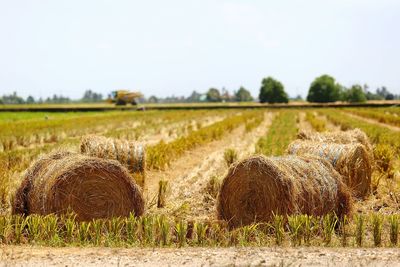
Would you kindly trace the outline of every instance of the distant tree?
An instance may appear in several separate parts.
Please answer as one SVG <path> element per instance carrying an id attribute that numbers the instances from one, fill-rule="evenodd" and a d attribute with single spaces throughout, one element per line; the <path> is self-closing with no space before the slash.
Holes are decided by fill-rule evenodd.
<path id="1" fill-rule="evenodd" d="M 295 97 L 290 99 L 290 100 L 297 101 L 303 101 L 303 99 L 301 95 L 299 94 Z"/>
<path id="2" fill-rule="evenodd" d="M 342 85 L 338 83 L 336 84 L 337 88 L 338 98 L 337 100 L 340 101 L 348 101 L 348 93 L 349 89 Z"/>
<path id="3" fill-rule="evenodd" d="M 234 96 L 231 96 L 230 92 L 226 89 L 225 88 L 224 86 L 221 91 L 221 99 L 223 102 L 227 102 L 234 101 Z"/>
<path id="4" fill-rule="evenodd" d="M 63 95 L 57 96 L 55 93 L 52 98 L 48 97 L 46 98 L 45 103 L 58 104 L 66 103 L 70 103 L 71 102 L 70 98 L 62 96 Z"/>
<path id="5" fill-rule="evenodd" d="M 191 95 L 185 100 L 188 102 L 200 102 L 202 94 L 199 93 L 195 91 L 193 91 Z"/>
<path id="6" fill-rule="evenodd" d="M 316 78 L 312 83 L 309 90 L 307 98 L 307 101 L 312 102 L 325 103 L 338 101 L 340 98 L 340 93 L 341 89 L 340 85 L 336 84 L 334 78 L 328 75 L 323 75 L 321 76 Z"/>
<path id="7" fill-rule="evenodd" d="M 380 88 L 377 88 L 376 93 L 377 95 L 381 96 L 382 99 L 389 100 L 393 100 L 395 98 L 394 94 L 393 94 L 384 86 L 382 86 L 380 90 Z"/>
<path id="8" fill-rule="evenodd" d="M 104 99 L 103 98 L 102 94 L 93 92 L 91 89 L 89 89 L 85 91 L 83 96 L 81 100 L 81 102 L 100 102 Z"/>
<path id="9" fill-rule="evenodd" d="M 152 95 L 153 96 L 150 96 L 147 102 L 152 103 L 158 103 L 159 100 L 158 99 L 156 96 Z"/>
<path id="10" fill-rule="evenodd" d="M 5 104 L 21 104 L 25 103 L 24 99 L 22 97 L 18 96 L 16 92 L 12 92 L 14 93 L 10 95 L 4 95 L 2 98 L 2 102 Z"/>
<path id="11" fill-rule="evenodd" d="M 207 93 L 206 98 L 208 102 L 221 102 L 222 100 L 219 90 L 214 88 L 210 88 L 208 92 Z"/>
<path id="12" fill-rule="evenodd" d="M 282 83 L 278 81 L 271 77 L 267 77 L 262 80 L 262 84 L 260 89 L 259 98 L 260 102 L 263 103 L 267 102 L 270 103 L 288 103 L 289 99 L 288 100 L 288 96 L 284 90 L 284 87 Z"/>
<path id="13" fill-rule="evenodd" d="M 35 99 L 31 96 L 28 96 L 26 102 L 27 104 L 31 104 L 35 103 Z"/>
<path id="14" fill-rule="evenodd" d="M 350 102 L 351 103 L 355 103 L 366 102 L 367 100 L 367 98 L 362 87 L 359 85 L 353 85 L 350 89 L 346 91 L 345 96 L 346 94 L 346 101 Z"/>
<path id="15" fill-rule="evenodd" d="M 385 98 L 385 100 L 394 100 L 395 98 L 394 94 L 390 93 L 388 93 Z"/>
<path id="16" fill-rule="evenodd" d="M 373 93 L 369 91 L 368 91 L 365 93 L 367 100 L 383 100 L 385 99 L 381 96 L 377 94 Z"/>
<path id="17" fill-rule="evenodd" d="M 240 87 L 238 91 L 235 94 L 235 98 L 234 98 L 236 101 L 241 102 L 252 101 L 253 99 L 250 92 L 246 89 L 244 87 Z"/>

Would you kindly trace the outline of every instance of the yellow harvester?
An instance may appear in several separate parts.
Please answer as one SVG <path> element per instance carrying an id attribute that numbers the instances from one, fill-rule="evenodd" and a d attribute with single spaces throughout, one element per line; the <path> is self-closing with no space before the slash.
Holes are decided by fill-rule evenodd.
<path id="1" fill-rule="evenodd" d="M 139 98 L 143 97 L 143 94 L 139 92 L 133 92 L 126 90 L 116 90 L 118 91 L 114 91 L 109 95 L 108 102 L 113 103 L 114 103 L 117 105 L 125 105 L 129 104 L 129 103 L 133 105 L 137 105 L 137 103 L 136 99 Z"/>

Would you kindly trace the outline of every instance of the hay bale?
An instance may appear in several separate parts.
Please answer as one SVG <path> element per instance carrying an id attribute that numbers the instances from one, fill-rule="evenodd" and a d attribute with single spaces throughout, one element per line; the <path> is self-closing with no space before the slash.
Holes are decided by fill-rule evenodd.
<path id="1" fill-rule="evenodd" d="M 82 138 L 80 147 L 81 153 L 89 156 L 116 160 L 118 161 L 127 168 L 134 178 L 137 184 L 138 184 L 143 188 L 145 180 L 145 150 L 144 145 L 133 142 L 124 140 L 120 140 L 98 136 L 90 135 Z"/>
<path id="2" fill-rule="evenodd" d="M 42 157 L 27 170 L 22 183 L 16 194 L 12 212 L 16 214 L 38 214 L 45 215 L 53 213 L 58 214 L 66 213 L 70 209 L 76 213 L 78 220 L 87 220 L 117 216 L 128 216 L 132 211 L 139 217 L 144 211 L 144 200 L 140 189 L 123 166 L 116 161 L 97 158 L 66 152 L 61 152 Z"/>
<path id="3" fill-rule="evenodd" d="M 67 156 L 72 155 L 72 153 L 65 151 L 58 151 L 46 156 L 40 157 L 25 173 L 23 180 L 21 184 L 17 190 L 15 196 L 12 209 L 13 214 L 22 214 L 29 215 L 28 193 L 31 191 L 33 178 L 37 176 L 42 169 L 44 167 L 52 162 L 52 161 L 61 159 Z"/>
<path id="4" fill-rule="evenodd" d="M 371 165 L 370 157 L 364 145 L 357 143 L 344 144 L 316 142 L 309 141 L 297 140 L 288 145 L 288 153 L 295 155 L 303 155 L 310 154 L 321 157 L 330 162 L 335 169 L 343 176 L 343 180 L 356 197 L 365 197 L 370 191 L 372 170 Z"/>
<path id="5" fill-rule="evenodd" d="M 318 216 L 334 212 L 340 217 L 350 212 L 352 203 L 350 193 L 347 187 L 341 180 L 340 176 L 326 160 L 314 156 L 307 157 L 289 155 L 280 157 L 274 157 L 254 156 L 234 164 L 230 169 L 222 184 L 218 198 L 217 210 L 219 219 L 226 220 L 231 227 L 250 224 L 256 222 L 271 221 L 273 214 L 289 215 L 294 214 L 306 214 Z"/>
<path id="6" fill-rule="evenodd" d="M 344 144 L 359 143 L 365 146 L 368 152 L 368 153 L 372 153 L 372 146 L 367 135 L 360 129 L 356 128 L 356 129 L 345 131 L 341 131 L 325 132 L 321 133 L 306 131 L 300 131 L 298 134 L 298 138 L 303 140 L 307 140 L 316 142 L 335 143 Z"/>

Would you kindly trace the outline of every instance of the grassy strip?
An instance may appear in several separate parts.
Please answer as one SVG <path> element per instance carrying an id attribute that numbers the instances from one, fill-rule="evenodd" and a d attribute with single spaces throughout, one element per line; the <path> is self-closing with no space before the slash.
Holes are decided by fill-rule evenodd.
<path id="1" fill-rule="evenodd" d="M 400 107 L 398 106 L 395 106 L 387 108 L 382 108 L 381 110 L 386 113 L 400 115 Z"/>
<path id="2" fill-rule="evenodd" d="M 318 132 L 322 132 L 326 130 L 326 121 L 320 119 L 316 117 L 313 111 L 308 111 L 307 110 L 305 119 L 311 124 L 312 128 Z"/>
<path id="3" fill-rule="evenodd" d="M 256 153 L 261 153 L 265 155 L 282 155 L 285 151 L 290 142 L 295 139 L 298 131 L 297 126 L 297 116 L 295 111 L 283 111 L 278 113 L 273 120 L 271 125 L 268 131 L 267 135 L 259 139 L 256 145 Z"/>
<path id="4" fill-rule="evenodd" d="M 362 215 L 357 215 L 351 220 L 345 217 L 340 223 L 337 217 L 331 214 L 321 217 L 315 217 L 307 215 L 296 215 L 288 216 L 276 215 L 271 223 L 260 223 L 230 230 L 225 222 L 172 220 L 164 215 L 148 215 L 138 218 L 132 215 L 126 218 L 99 219 L 86 222 L 77 222 L 74 215 L 70 214 L 59 217 L 55 215 L 40 216 L 32 215 L 26 217 L 16 216 L 0 216 L 0 244 L 24 244 L 54 246 L 79 246 L 134 247 L 170 247 L 203 246 L 225 247 L 232 246 L 269 246 L 273 245 L 292 246 L 342 246 L 365 247 L 398 247 L 398 240 L 400 215 L 384 215 L 380 214 Z"/>
<path id="5" fill-rule="evenodd" d="M 136 139 L 142 135 L 151 131 L 160 131 L 165 125 L 212 116 L 220 113 L 204 111 L 191 111 L 181 115 L 181 112 L 173 111 L 175 112 L 155 113 L 153 112 L 149 113 L 147 117 L 141 116 L 135 118 L 134 122 L 141 124 L 138 126 L 131 128 L 116 129 L 112 128 L 108 131 L 102 127 L 97 126 L 93 129 L 90 125 L 74 137 L 64 138 L 55 138 L 53 143 L 44 143 L 35 147 L 22 147 L 1 152 L 0 153 L 0 175 L 5 172 L 17 172 L 26 169 L 37 156 L 42 153 L 47 153 L 53 150 L 57 147 L 69 147 L 73 146 L 78 147 L 81 134 L 95 133 L 102 130 L 104 135 L 106 136 L 131 139 Z M 128 118 L 125 118 L 126 121 L 118 121 L 119 126 L 129 124 L 132 120 Z M 22 133 L 28 138 L 30 138 L 29 133 Z M 228 111 L 226 115 L 230 115 L 232 111 Z M 201 127 L 200 123 L 197 125 Z M 0 140 L 5 141 L 0 138 Z"/>
<path id="6" fill-rule="evenodd" d="M 364 131 L 369 137 L 373 143 L 378 144 L 386 144 L 391 146 L 394 150 L 400 151 L 400 132 L 394 131 L 382 126 L 377 125 L 362 121 L 356 119 L 339 112 L 336 110 L 321 110 L 320 112 L 327 116 L 327 118 L 331 121 L 336 125 L 340 126 L 342 130 L 358 128 Z"/>
<path id="7" fill-rule="evenodd" d="M 105 133 L 109 135 L 120 135 L 121 131 L 129 132 L 127 131 L 135 132 L 135 128 L 138 128 L 138 124 L 146 126 L 140 130 L 159 127 L 175 122 L 190 120 L 194 118 L 201 118 L 213 114 L 218 115 L 217 111 L 188 111 L 184 113 L 177 111 L 150 111 L 142 112 L 120 111 L 89 113 L 78 116 L 74 113 L 69 113 L 64 116 L 53 114 L 39 118 L 25 119 L 13 121 L 0 121 L 0 150 L 8 151 L 13 150 L 19 147 L 27 147 L 37 144 L 54 143 L 69 137 L 79 137 L 85 134 L 101 133 Z M 23 118 L 29 115 L 23 114 Z M 136 132 L 133 136 L 137 136 Z"/>
<path id="8" fill-rule="evenodd" d="M 391 114 L 384 110 L 380 109 L 345 109 L 345 111 L 346 111 L 359 116 L 376 120 L 379 122 L 389 124 L 395 126 L 400 127 L 400 116 Z"/>
<path id="9" fill-rule="evenodd" d="M 181 137 L 169 143 L 162 141 L 155 145 L 146 148 L 146 163 L 149 169 L 163 169 L 168 166 L 173 160 L 182 155 L 187 151 L 202 145 L 213 141 L 222 139 L 225 134 L 230 132 L 244 123 L 246 128 L 253 128 L 257 126 L 256 123 L 260 124 L 264 115 L 261 111 L 247 111 L 240 115 L 226 118 L 225 120 L 213 124 L 190 133 L 187 136 Z M 252 126 L 246 126 L 250 124 Z"/>

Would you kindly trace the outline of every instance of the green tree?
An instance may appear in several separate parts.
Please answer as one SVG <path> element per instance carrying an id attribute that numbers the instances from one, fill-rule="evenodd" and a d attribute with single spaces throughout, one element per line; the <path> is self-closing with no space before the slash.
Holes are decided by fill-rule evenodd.
<path id="1" fill-rule="evenodd" d="M 351 103 L 355 103 L 366 102 L 367 98 L 364 92 L 362 87 L 359 85 L 353 85 L 345 94 L 346 98 L 345 100 Z"/>
<path id="2" fill-rule="evenodd" d="M 3 103 L 6 104 L 23 104 L 25 102 L 23 98 L 19 96 L 18 96 L 16 92 L 13 92 L 13 94 L 7 95 L 3 95 L 2 100 Z"/>
<path id="3" fill-rule="evenodd" d="M 186 102 L 200 102 L 201 100 L 201 96 L 203 95 L 195 91 L 193 91 L 191 95 L 187 98 L 186 97 Z"/>
<path id="4" fill-rule="evenodd" d="M 207 93 L 206 98 L 208 102 L 221 102 L 222 100 L 219 90 L 214 88 L 210 88 L 208 92 Z"/>
<path id="5" fill-rule="evenodd" d="M 240 87 L 238 91 L 235 94 L 235 100 L 241 102 L 252 101 L 253 99 L 250 92 L 246 89 L 244 87 Z"/>
<path id="6" fill-rule="evenodd" d="M 155 96 L 153 95 L 151 96 L 150 96 L 147 102 L 152 103 L 158 103 L 159 99 Z"/>
<path id="7" fill-rule="evenodd" d="M 317 102 L 321 103 L 334 102 L 339 100 L 340 96 L 341 86 L 337 84 L 336 83 L 334 78 L 328 75 L 323 75 L 321 76 L 316 78 L 312 83 L 309 90 L 307 98 L 307 101 L 312 102 Z"/>
<path id="8" fill-rule="evenodd" d="M 262 103 L 268 102 L 269 103 L 288 103 L 289 99 L 288 100 L 288 96 L 284 90 L 284 87 L 282 83 L 278 81 L 271 77 L 267 77 L 262 80 L 262 84 L 260 90 L 259 97 L 259 101 Z"/>
<path id="9" fill-rule="evenodd" d="M 35 103 L 35 99 L 31 96 L 28 96 L 26 102 L 27 104 L 31 104 Z"/>
<path id="10" fill-rule="evenodd" d="M 93 92 L 93 91 L 89 89 L 85 91 L 83 96 L 81 100 L 81 102 L 101 102 L 103 98 L 102 94 Z"/>

